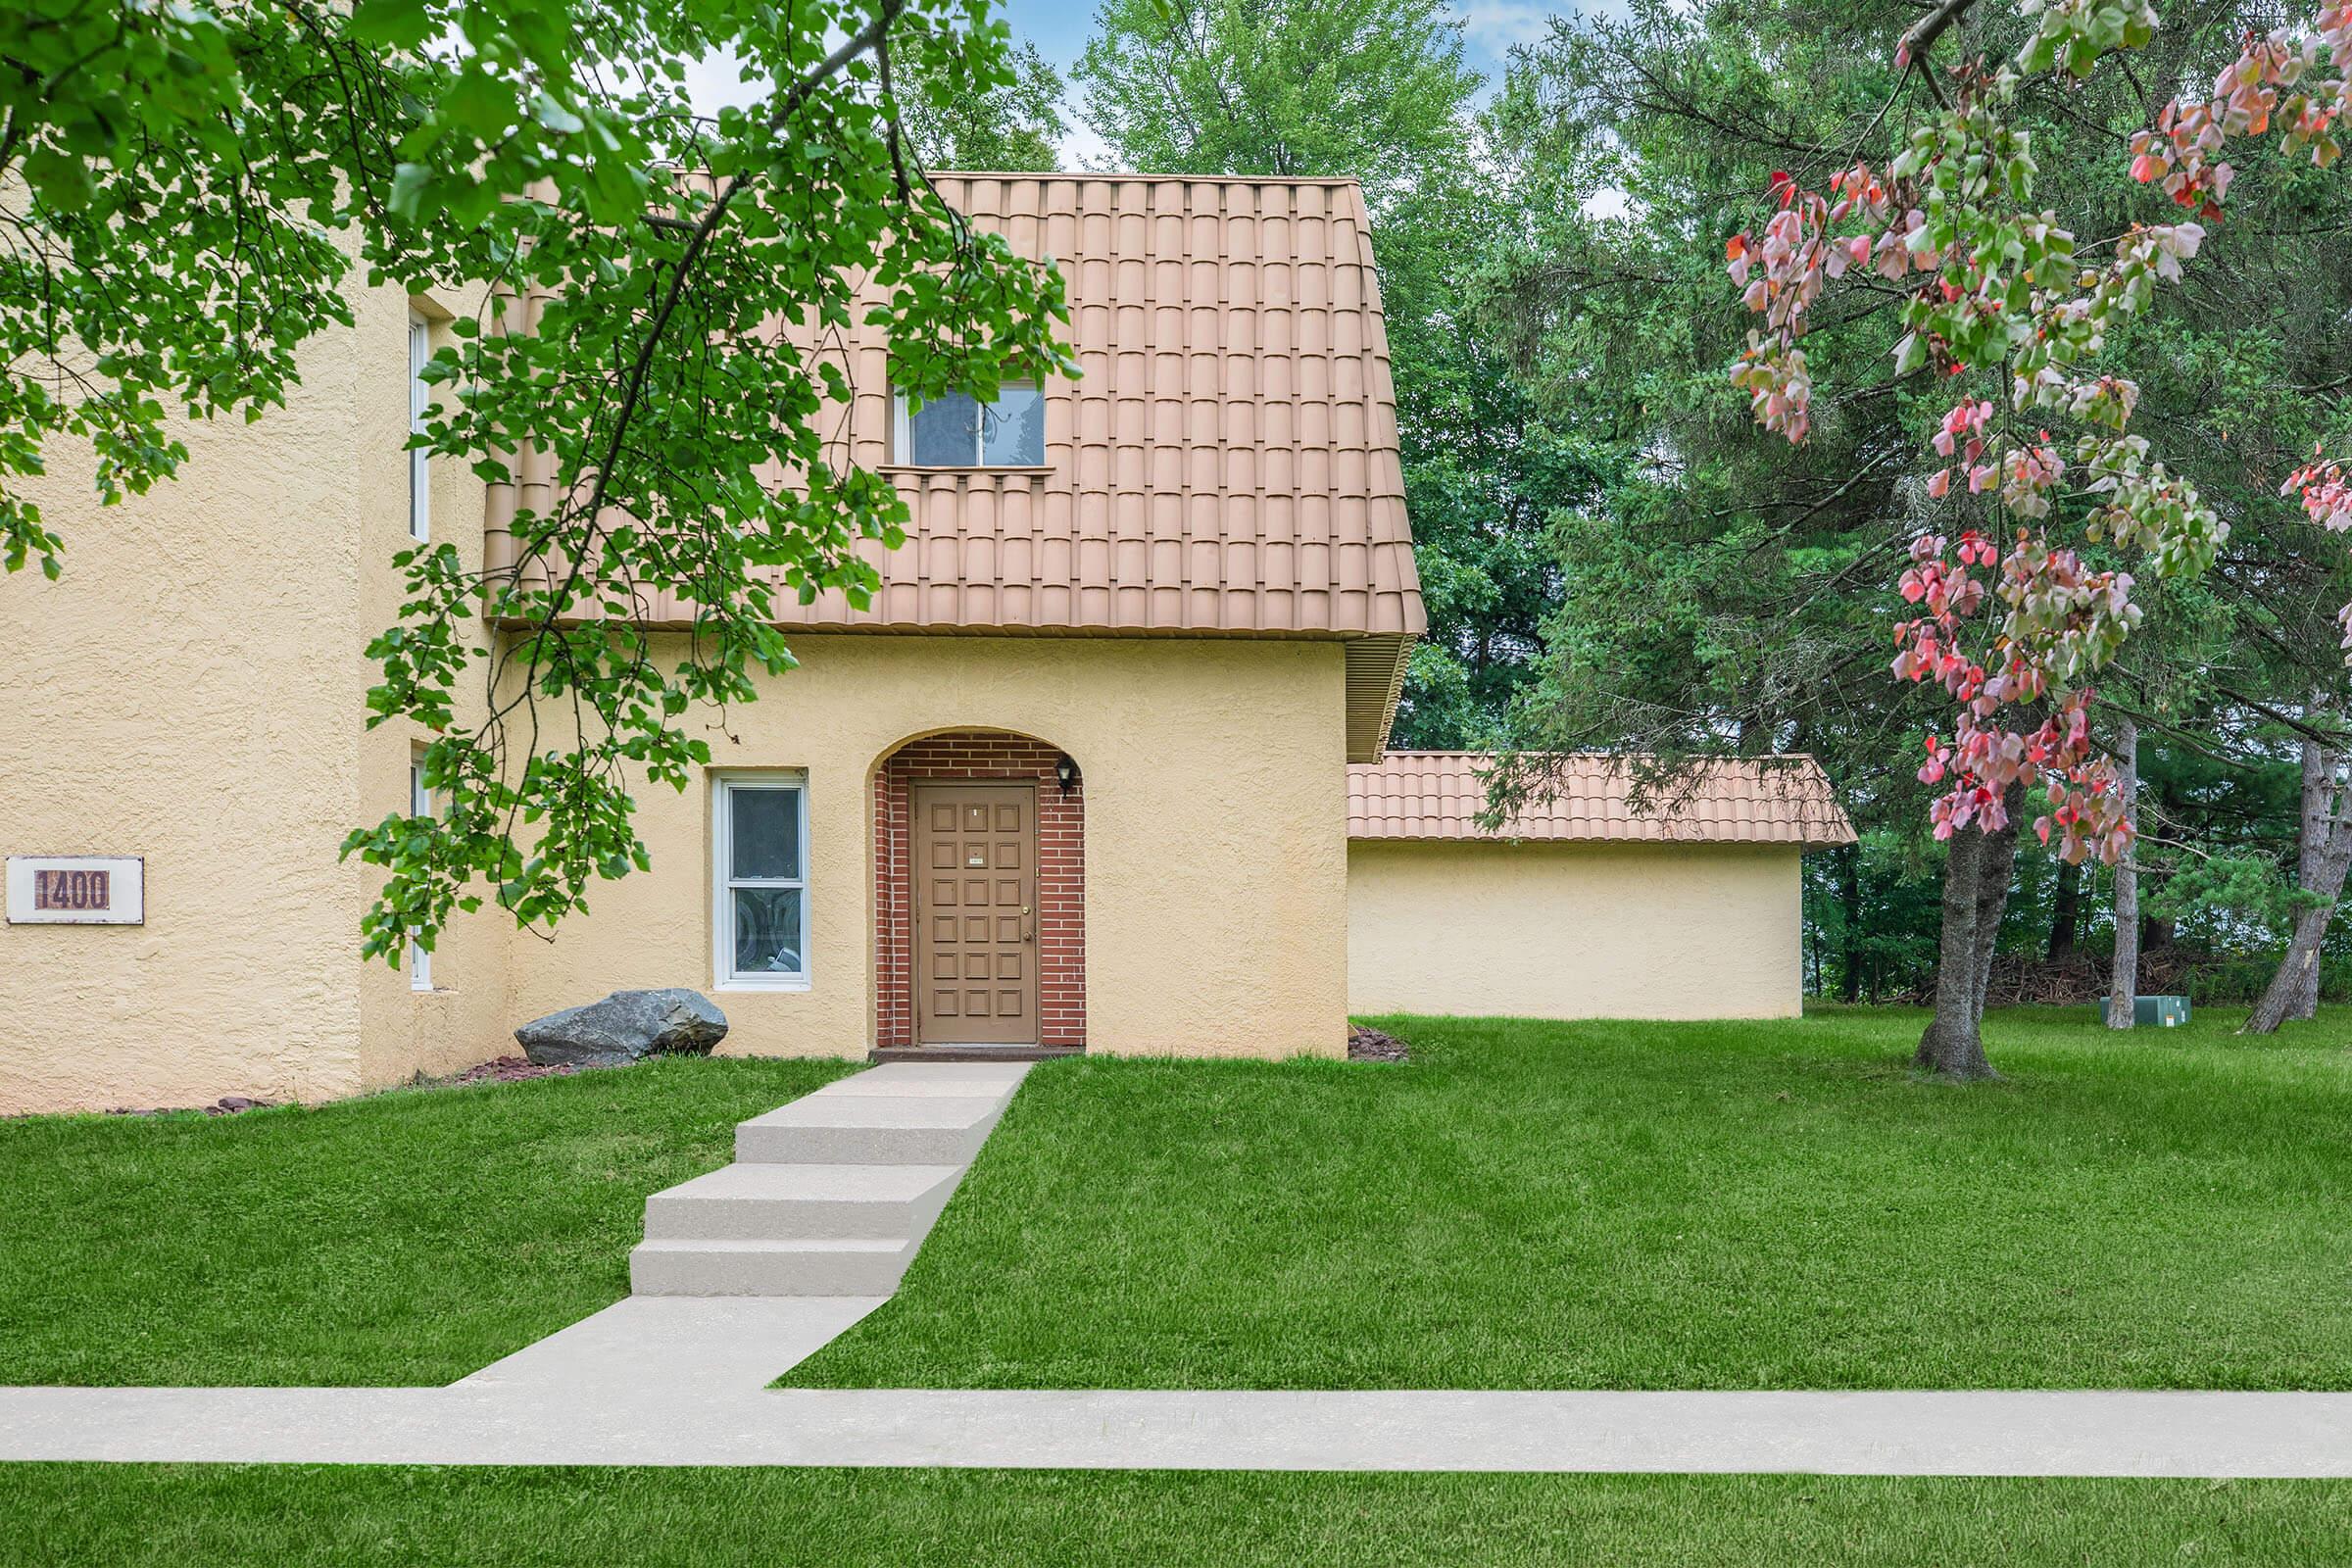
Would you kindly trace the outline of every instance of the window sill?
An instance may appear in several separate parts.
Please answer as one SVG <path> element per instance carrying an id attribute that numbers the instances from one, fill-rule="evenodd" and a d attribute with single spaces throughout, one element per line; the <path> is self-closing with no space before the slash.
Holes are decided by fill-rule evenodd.
<path id="1" fill-rule="evenodd" d="M 1057 471 L 1053 466 L 984 465 L 936 465 L 883 464 L 876 470 L 885 474 L 956 475 L 993 476 L 1046 476 Z"/>
<path id="2" fill-rule="evenodd" d="M 777 976 L 773 977 L 736 977 L 716 981 L 713 989 L 719 992 L 770 992 L 805 993 L 812 988 L 808 976 Z"/>

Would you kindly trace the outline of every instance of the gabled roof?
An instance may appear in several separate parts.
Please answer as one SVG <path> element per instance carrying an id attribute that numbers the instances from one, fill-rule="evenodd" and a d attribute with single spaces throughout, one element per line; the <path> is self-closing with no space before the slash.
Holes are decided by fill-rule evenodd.
<path id="1" fill-rule="evenodd" d="M 839 591 L 778 607 L 783 625 L 884 632 L 1315 638 L 1346 641 L 1348 757 L 1377 758 L 1388 732 L 1411 641 L 1426 628 L 1405 511 L 1393 388 L 1366 209 L 1354 180 L 1089 174 L 940 174 L 932 181 L 947 202 L 1031 259 L 1053 258 L 1065 277 L 1072 342 L 1083 375 L 1049 387 L 1044 466 L 1032 470 L 894 467 L 887 337 L 863 320 L 840 336 L 837 356 L 856 391 L 835 449 L 842 460 L 890 473 L 911 508 L 907 542 L 895 552 L 867 540 L 858 547 L 881 577 L 869 607 L 856 610 Z M 498 563 L 514 498 L 496 485 L 491 501 L 492 563 Z M 690 622 L 691 606 L 656 605 L 654 618 Z"/>
<path id="2" fill-rule="evenodd" d="M 1399 751 L 1348 769 L 1348 838 L 1368 840 L 1510 840 L 1666 843 L 1768 843 L 1822 848 L 1855 842 L 1855 833 L 1818 762 L 1808 756 L 1700 762 L 1686 776 L 1665 778 L 1640 814 L 1632 808 L 1635 759 L 1589 755 L 1561 758 L 1553 798 L 1531 798 L 1499 833 L 1482 832 L 1477 820 L 1486 806 L 1490 753 Z"/>

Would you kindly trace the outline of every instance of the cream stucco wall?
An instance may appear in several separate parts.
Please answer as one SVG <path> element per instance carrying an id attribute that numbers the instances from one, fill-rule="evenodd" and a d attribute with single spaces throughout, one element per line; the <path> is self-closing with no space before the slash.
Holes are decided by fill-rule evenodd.
<path id="1" fill-rule="evenodd" d="M 908 738 L 945 729 L 1003 728 L 1046 739 L 1079 760 L 1088 780 L 1088 1040 L 1097 1052 L 1273 1055 L 1345 1051 L 1347 909 L 1344 653 L 1337 642 L 929 638 L 806 633 L 792 639 L 803 663 L 709 733 L 722 767 L 807 769 L 810 785 L 812 982 L 807 993 L 716 991 L 711 971 L 709 789 L 642 791 L 640 820 L 656 868 L 590 893 L 592 909 L 545 942 L 493 909 L 458 918 L 433 958 L 431 992 L 413 991 L 407 973 L 358 958 L 359 924 L 379 873 L 336 858 L 346 832 L 406 807 L 415 726 L 365 729 L 366 642 L 396 616 L 402 580 L 390 558 L 408 546 L 406 295 L 354 288 L 356 327 L 323 332 L 301 353 L 301 386 L 258 422 L 184 423 L 191 455 L 178 479 L 111 509 L 94 504 L 87 456 L 60 443 L 35 495 L 68 546 L 65 580 L 0 576 L 0 620 L 12 643 L 0 685 L 0 854 L 136 854 L 147 861 L 144 926 L 0 925 L 0 1112 L 202 1104 L 227 1094 L 321 1101 L 511 1052 L 516 1022 L 627 986 L 684 985 L 710 992 L 734 1020 L 729 1053 L 861 1054 L 873 1038 L 871 777 L 882 757 Z M 432 477 L 432 534 L 479 564 L 483 487 L 466 466 L 439 464 Z"/>
<path id="2" fill-rule="evenodd" d="M 1794 847 L 1357 841 L 1348 846 L 1349 1010 L 1359 1015 L 1393 1012 L 1537 1017 L 1699 1018 L 1794 1016 L 1801 1009 L 1799 853 Z"/>
<path id="3" fill-rule="evenodd" d="M 515 1017 L 526 1018 L 626 987 L 688 986 L 709 992 L 731 1019 L 723 1054 L 862 1054 L 874 1040 L 872 777 L 882 759 L 909 738 L 950 729 L 1003 729 L 1040 738 L 1072 755 L 1086 777 L 1086 966 L 1089 1050 L 1116 1054 L 1284 1055 L 1344 1053 L 1346 999 L 1345 716 L 1342 651 L 1336 643 L 911 637 L 800 633 L 791 640 L 801 667 L 762 683 L 761 698 L 709 732 L 715 765 L 724 770 L 805 769 L 809 784 L 809 988 L 805 992 L 742 991 L 714 987 L 710 788 L 640 790 L 637 820 L 655 868 L 590 893 L 592 913 L 567 920 L 551 941 L 518 936 L 512 956 Z"/>
<path id="4" fill-rule="evenodd" d="M 416 990 L 407 971 L 378 962 L 359 965 L 359 1088 L 373 1089 L 427 1073 L 452 1071 L 514 1050 L 508 962 L 513 941 L 512 918 L 494 908 L 468 913 L 455 911 L 431 957 L 431 990 Z M 368 422 L 361 444 L 371 467 L 390 466 L 364 490 L 359 524 L 368 542 L 357 576 L 359 646 L 397 619 L 405 579 L 389 561 L 410 546 L 405 439 L 408 417 L 405 333 L 412 307 L 426 319 L 435 351 L 449 344 L 450 314 L 479 311 L 480 294 L 415 301 L 385 290 L 372 296 L 362 328 L 368 330 L 371 360 L 361 396 Z M 428 737 L 418 725 L 403 722 L 364 732 L 359 739 L 358 825 L 410 806 L 410 764 Z M 467 571 L 481 569 L 485 482 L 466 466 L 437 461 L 428 477 L 429 544 L 453 544 Z M 460 723 L 476 722 L 486 706 L 486 692 L 470 678 L 460 682 L 456 714 Z M 381 873 L 354 861 L 349 868 L 370 897 Z M 400 359 L 386 370 L 372 359 L 397 339 Z M 375 666 L 361 659 L 362 691 L 375 679 Z"/>
<path id="5" fill-rule="evenodd" d="M 336 862 L 343 834 L 405 805 L 412 732 L 364 732 L 368 636 L 393 618 L 400 579 L 389 559 L 407 544 L 407 295 L 355 288 L 356 327 L 320 333 L 300 354 L 301 386 L 260 421 L 180 422 L 191 455 L 177 479 L 110 509 L 94 503 L 87 453 L 56 442 L 34 495 L 66 544 L 64 578 L 52 584 L 30 570 L 0 579 L 0 619 L 11 644 L 0 674 L 0 854 L 121 854 L 146 857 L 144 926 L 0 925 L 0 1111 L 194 1104 L 231 1094 L 317 1101 L 494 1053 L 506 1007 L 507 933 L 482 919 L 452 933 L 434 972 L 442 992 L 412 995 L 406 975 L 357 959 L 358 922 L 373 885 L 369 868 Z M 463 466 L 437 466 L 432 531 L 479 557 L 481 485 Z"/>

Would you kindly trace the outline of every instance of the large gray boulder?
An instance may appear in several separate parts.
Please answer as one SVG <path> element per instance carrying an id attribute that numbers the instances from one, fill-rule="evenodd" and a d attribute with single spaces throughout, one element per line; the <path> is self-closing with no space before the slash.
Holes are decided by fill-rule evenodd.
<path id="1" fill-rule="evenodd" d="M 721 1010 L 699 993 L 681 988 L 616 992 L 600 1002 L 553 1013 L 518 1027 L 514 1034 L 534 1065 L 621 1066 L 655 1054 L 708 1054 L 729 1030 Z"/>

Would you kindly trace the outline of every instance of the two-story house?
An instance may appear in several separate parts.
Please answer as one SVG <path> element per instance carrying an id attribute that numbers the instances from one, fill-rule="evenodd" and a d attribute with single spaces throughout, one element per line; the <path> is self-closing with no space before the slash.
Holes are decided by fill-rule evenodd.
<path id="1" fill-rule="evenodd" d="M 832 596 L 785 612 L 800 665 L 710 733 L 714 761 L 697 790 L 643 792 L 638 822 L 655 860 L 546 941 L 491 910 L 466 917 L 400 972 L 356 956 L 370 871 L 336 861 L 341 835 L 411 799 L 415 735 L 364 730 L 365 640 L 394 616 L 399 582 L 387 560 L 411 537 L 447 538 L 496 569 L 516 498 L 401 449 L 417 399 L 411 372 L 460 302 L 361 290 L 357 324 L 307 346 L 300 394 L 256 426 L 197 426 L 182 479 L 102 513 L 60 461 L 48 503 L 72 553 L 66 580 L 0 582 L 13 656 L 0 673 L 0 852 L 117 858 L 139 894 L 138 924 L 13 915 L 0 930 L 0 1110 L 200 1103 L 225 1093 L 320 1100 L 500 1054 L 517 1022 L 625 987 L 687 986 L 709 993 L 732 1022 L 723 1052 L 830 1054 L 945 1047 L 1203 1055 L 1340 1054 L 1355 1008 L 1671 1016 L 1787 1014 L 1798 1008 L 1798 862 L 1805 849 L 1851 836 L 1816 770 L 1722 769 L 1671 817 L 1631 816 L 1615 774 L 1590 766 L 1499 839 L 1475 827 L 1476 759 L 1387 751 L 1406 656 L 1423 627 L 1368 218 L 1352 181 L 1084 175 L 941 175 L 949 201 L 1065 272 L 1080 379 L 909 410 L 888 388 L 886 343 L 854 336 L 845 456 L 895 477 L 914 514 L 905 547 L 871 552 L 883 587 L 864 611 Z"/>

